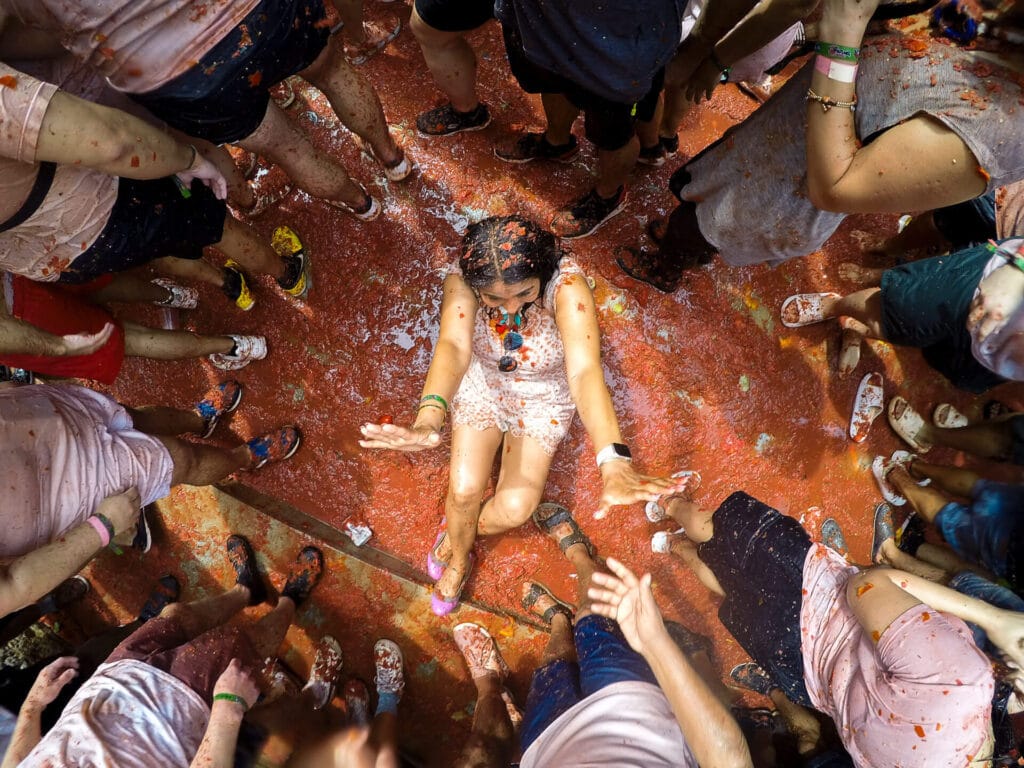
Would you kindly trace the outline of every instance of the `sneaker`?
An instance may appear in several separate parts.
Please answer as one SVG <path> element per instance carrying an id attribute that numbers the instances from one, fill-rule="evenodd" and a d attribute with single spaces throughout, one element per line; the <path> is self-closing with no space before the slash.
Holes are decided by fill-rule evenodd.
<path id="1" fill-rule="evenodd" d="M 298 298 L 304 297 L 307 293 L 310 286 L 310 282 L 307 266 L 307 256 L 302 243 L 297 234 L 290 227 L 283 225 L 276 228 L 271 238 L 271 245 L 274 251 L 281 257 L 285 264 L 285 274 L 276 282 L 287 293 Z"/>
<path id="2" fill-rule="evenodd" d="M 624 209 L 627 196 L 624 185 L 620 187 L 612 198 L 601 198 L 594 188 L 570 207 L 559 211 L 550 223 L 550 229 L 556 236 L 566 239 L 575 239 L 585 237 L 595 232 L 605 223 Z"/>
<path id="3" fill-rule="evenodd" d="M 152 505 L 148 505 L 141 509 L 136 527 L 136 531 L 130 546 L 143 554 L 148 553 L 152 546 L 153 541 L 150 517 Z"/>
<path id="4" fill-rule="evenodd" d="M 492 676 L 502 683 L 507 678 L 510 671 L 499 650 L 496 642 L 485 628 L 472 622 L 457 624 L 453 631 L 453 638 L 469 669 L 472 678 Z"/>
<path id="5" fill-rule="evenodd" d="M 667 154 L 664 145 L 660 141 L 651 147 L 641 147 L 637 160 L 638 163 L 653 167 L 659 167 L 665 164 L 667 158 Z"/>
<path id="6" fill-rule="evenodd" d="M 309 690 L 313 696 L 313 710 L 321 710 L 329 704 L 334 696 L 335 688 L 343 666 L 343 656 L 341 647 L 337 640 L 329 635 L 325 635 L 318 644 L 315 658 L 308 681 L 302 690 Z"/>
<path id="7" fill-rule="evenodd" d="M 365 684 L 357 678 L 352 677 L 347 681 L 343 691 L 343 696 L 349 716 L 349 724 L 361 727 L 369 725 L 369 694 Z"/>
<path id="8" fill-rule="evenodd" d="M 214 366 L 223 370 L 239 370 L 255 360 L 260 360 L 265 358 L 267 354 L 266 338 L 259 336 L 228 335 L 234 342 L 234 346 L 229 353 L 215 353 L 208 356 Z"/>
<path id="9" fill-rule="evenodd" d="M 578 142 L 575 136 L 570 136 L 570 141 L 562 145 L 554 145 L 548 142 L 544 133 L 531 133 L 523 134 L 514 144 L 508 147 L 494 149 L 495 156 L 502 160 L 510 163 L 523 164 L 538 160 L 553 160 L 559 162 L 569 162 L 578 154 L 579 150 Z"/>
<path id="10" fill-rule="evenodd" d="M 198 434 L 202 438 L 207 438 L 212 435 L 221 417 L 234 411 L 240 403 L 243 395 L 243 387 L 238 381 L 229 379 L 216 385 L 206 392 L 203 398 L 193 406 L 193 411 L 203 419 L 204 429 Z"/>
<path id="11" fill-rule="evenodd" d="M 400 182 L 408 178 L 416 167 L 414 163 L 409 160 L 407 154 L 400 147 L 401 156 L 398 161 L 389 166 L 382 164 L 385 175 L 389 181 L 396 182 Z"/>
<path id="12" fill-rule="evenodd" d="M 491 119 L 487 105 L 481 102 L 472 111 L 464 113 L 455 110 L 450 102 L 420 114 L 416 120 L 417 129 L 422 136 L 431 137 L 451 135 L 456 133 L 481 130 L 490 124 Z"/>
<path id="13" fill-rule="evenodd" d="M 296 95 L 293 87 L 289 79 L 285 79 L 270 89 L 271 96 L 278 107 L 283 110 L 287 109 L 295 103 L 296 99 Z"/>
<path id="14" fill-rule="evenodd" d="M 322 550 L 313 546 L 307 546 L 301 550 L 290 570 L 284 587 L 281 591 L 281 596 L 290 598 L 297 607 L 307 600 L 311 592 L 319 582 L 322 576 L 324 567 Z"/>
<path id="15" fill-rule="evenodd" d="M 166 290 L 169 294 L 167 298 L 161 301 L 153 302 L 158 306 L 183 309 L 193 309 L 197 307 L 198 303 L 198 292 L 193 288 L 179 285 L 165 278 L 157 278 L 150 281 L 153 283 Z"/>
<path id="16" fill-rule="evenodd" d="M 400 647 L 392 641 L 387 639 L 379 639 L 374 646 L 375 668 L 375 686 L 378 694 L 393 694 L 400 697 L 404 689 L 404 677 L 403 672 L 404 658 Z"/>
<path id="17" fill-rule="evenodd" d="M 232 260 L 228 260 L 223 267 L 223 275 L 224 281 L 222 287 L 223 293 L 244 311 L 249 311 L 254 306 L 255 302 L 244 275 L 241 271 L 238 264 Z"/>
<path id="18" fill-rule="evenodd" d="M 665 154 L 666 158 L 674 157 L 679 152 L 679 139 L 677 134 L 670 137 L 660 136 L 660 142 Z"/>
<path id="19" fill-rule="evenodd" d="M 64 581 L 44 597 L 35 603 L 41 615 L 51 614 L 84 597 L 91 589 L 90 583 L 84 576 L 76 575 Z"/>
<path id="20" fill-rule="evenodd" d="M 267 591 L 259 572 L 255 553 L 249 541 L 243 536 L 233 533 L 226 541 L 226 549 L 229 561 L 236 574 L 236 583 L 248 589 L 250 593 L 249 605 L 254 606 L 263 603 L 267 598 Z"/>
<path id="21" fill-rule="evenodd" d="M 285 426 L 274 432 L 268 433 L 250 440 L 246 442 L 251 462 L 251 469 L 258 469 L 270 462 L 282 461 L 293 456 L 300 446 L 302 441 L 301 431 L 296 426 Z"/>
<path id="22" fill-rule="evenodd" d="M 364 63 L 383 49 L 399 35 L 402 27 L 401 20 L 394 18 L 386 22 L 364 21 L 363 26 L 365 41 L 362 45 L 346 45 L 346 57 L 351 64 L 358 66 Z"/>
<path id="23" fill-rule="evenodd" d="M 180 594 L 180 584 L 177 578 L 169 573 L 159 578 L 158 583 L 143 606 L 138 616 L 138 620 L 143 623 L 157 616 L 169 605 L 178 601 Z"/>
<path id="24" fill-rule="evenodd" d="M 351 214 L 361 221 L 371 221 L 377 218 L 381 212 L 382 208 L 378 200 L 364 191 L 368 200 L 361 209 L 356 209 L 343 202 L 328 200 L 328 204 L 345 211 Z"/>

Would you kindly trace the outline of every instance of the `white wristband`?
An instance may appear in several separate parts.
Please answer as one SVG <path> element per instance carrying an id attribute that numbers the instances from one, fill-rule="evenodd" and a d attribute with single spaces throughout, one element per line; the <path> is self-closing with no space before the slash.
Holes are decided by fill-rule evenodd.
<path id="1" fill-rule="evenodd" d="M 615 443 L 606 446 L 596 454 L 596 463 L 598 467 L 610 461 L 620 460 L 630 462 L 632 457 L 620 455 L 616 450 Z"/>

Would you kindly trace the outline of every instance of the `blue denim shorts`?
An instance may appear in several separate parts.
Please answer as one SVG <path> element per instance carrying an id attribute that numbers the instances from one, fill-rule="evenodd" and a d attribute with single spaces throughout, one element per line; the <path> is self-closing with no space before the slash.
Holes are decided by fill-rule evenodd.
<path id="1" fill-rule="evenodd" d="M 972 501 L 969 506 L 952 501 L 941 508 L 934 521 L 946 541 L 958 555 L 967 560 L 984 566 L 1000 577 L 1008 579 L 1013 589 L 1020 592 L 1020 585 L 1016 583 L 1016 568 L 1011 567 L 1011 544 L 1024 516 L 1024 486 L 979 479 L 971 490 Z"/>
<path id="2" fill-rule="evenodd" d="M 615 621 L 592 614 L 575 623 L 574 634 L 578 663 L 564 660 L 553 661 L 538 669 L 533 675 L 520 737 L 523 752 L 560 716 L 585 698 L 614 683 L 633 681 L 645 682 L 657 685 L 656 678 L 646 661 L 628 645 Z"/>

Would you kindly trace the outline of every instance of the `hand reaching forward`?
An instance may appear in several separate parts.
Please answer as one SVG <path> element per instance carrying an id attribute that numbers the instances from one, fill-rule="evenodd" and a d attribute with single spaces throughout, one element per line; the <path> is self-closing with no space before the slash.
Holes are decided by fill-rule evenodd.
<path id="1" fill-rule="evenodd" d="M 639 580 L 630 569 L 614 558 L 608 558 L 606 564 L 614 575 L 598 571 L 593 574 L 593 583 L 599 585 L 590 587 L 588 595 L 592 602 L 591 609 L 594 613 L 617 621 L 629 645 L 641 655 L 653 640 L 666 632 L 661 614 L 651 590 L 651 575 L 647 573 Z"/>
<path id="2" fill-rule="evenodd" d="M 441 435 L 437 430 L 430 427 L 403 427 L 388 423 L 380 424 L 366 423 L 359 429 L 364 439 L 359 441 L 359 445 L 364 448 L 379 449 L 388 449 L 414 452 L 434 448 L 441 444 Z"/>
<path id="3" fill-rule="evenodd" d="M 227 196 L 227 184 L 224 176 L 216 166 L 201 154 L 197 152 L 195 161 L 191 167 L 176 174 L 177 178 L 181 180 L 185 187 L 189 187 L 194 179 L 198 179 L 204 184 L 211 189 L 218 200 L 224 200 Z"/>
<path id="4" fill-rule="evenodd" d="M 33 684 L 25 700 L 23 706 L 38 712 L 55 700 L 64 686 L 77 676 L 79 663 L 77 657 L 60 657 L 42 669 Z"/>
<path id="5" fill-rule="evenodd" d="M 233 658 L 227 667 L 217 680 L 214 690 L 214 696 L 221 693 L 225 693 L 240 697 L 246 704 L 246 708 L 252 707 L 256 702 L 259 695 L 259 689 L 251 673 L 244 668 L 238 658 Z"/>
<path id="6" fill-rule="evenodd" d="M 633 504 L 638 502 L 655 501 L 667 494 L 680 491 L 686 484 L 686 480 L 656 477 L 639 474 L 630 462 L 622 461 L 610 461 L 601 466 L 603 489 L 598 511 L 594 515 L 595 519 L 602 519 L 607 515 L 612 506 Z"/>

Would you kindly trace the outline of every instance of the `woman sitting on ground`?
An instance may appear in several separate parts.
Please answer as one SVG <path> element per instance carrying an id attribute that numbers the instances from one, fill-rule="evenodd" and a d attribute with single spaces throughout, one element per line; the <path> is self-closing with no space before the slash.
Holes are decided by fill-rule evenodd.
<path id="1" fill-rule="evenodd" d="M 464 239 L 461 258 L 449 268 L 444 283 L 439 336 L 414 425 L 364 424 L 361 447 L 417 451 L 439 446 L 450 399 L 453 416 L 450 481 L 446 504 L 447 529 L 440 532 L 428 556 L 428 572 L 436 581 L 431 607 L 440 616 L 454 610 L 472 568 L 475 535 L 493 535 L 517 527 L 527 520 L 541 500 L 552 457 L 568 431 L 576 408 L 595 448 L 603 482 L 601 508 L 659 498 L 673 486 L 671 481 L 643 476 L 632 467 L 603 376 L 600 357 L 600 333 L 592 294 L 582 270 L 561 250 L 555 237 L 529 220 L 517 217 L 491 217 L 471 226 Z M 501 468 L 494 496 L 482 504 L 496 451 L 503 445 Z"/>

